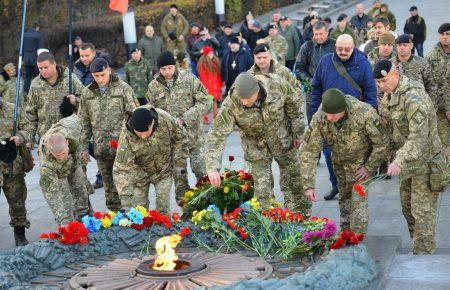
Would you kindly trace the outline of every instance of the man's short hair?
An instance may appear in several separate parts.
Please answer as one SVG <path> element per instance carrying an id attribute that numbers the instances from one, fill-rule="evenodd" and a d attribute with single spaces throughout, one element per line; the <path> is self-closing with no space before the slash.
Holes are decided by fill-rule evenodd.
<path id="1" fill-rule="evenodd" d="M 37 58 L 37 62 L 39 63 L 41 62 L 48 61 L 52 64 L 56 63 L 55 58 L 53 54 L 47 51 L 40 53 Z"/>
<path id="2" fill-rule="evenodd" d="M 86 42 L 84 43 L 82 43 L 80 47 L 80 50 L 92 49 L 90 50 L 95 51 L 95 47 L 92 43 Z"/>
<path id="3" fill-rule="evenodd" d="M 77 36 L 73 39 L 76 40 L 80 40 L 81 41 L 82 40 L 81 36 Z"/>
<path id="4" fill-rule="evenodd" d="M 388 19 L 388 18 L 381 16 L 382 17 L 378 17 L 374 19 L 373 24 L 375 25 L 377 23 L 381 23 L 385 26 L 390 25 L 390 23 Z"/>
<path id="5" fill-rule="evenodd" d="M 33 29 L 36 29 L 40 27 L 40 26 L 39 22 L 35 20 L 36 21 L 32 21 L 31 26 Z"/>
<path id="6" fill-rule="evenodd" d="M 65 138 L 62 134 L 58 133 L 56 133 L 49 136 L 46 143 L 46 146 L 50 152 L 54 154 L 58 154 L 65 150 L 67 147 L 68 146 Z"/>
<path id="7" fill-rule="evenodd" d="M 328 25 L 323 21 L 321 21 L 317 23 L 313 26 L 313 30 L 316 30 L 323 29 L 327 30 Z"/>

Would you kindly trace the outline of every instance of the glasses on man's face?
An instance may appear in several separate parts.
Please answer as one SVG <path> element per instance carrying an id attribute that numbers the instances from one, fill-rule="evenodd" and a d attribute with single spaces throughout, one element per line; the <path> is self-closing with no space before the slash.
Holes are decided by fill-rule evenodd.
<path id="1" fill-rule="evenodd" d="M 351 47 L 336 47 L 336 50 L 339 52 L 350 52 L 354 49 Z"/>

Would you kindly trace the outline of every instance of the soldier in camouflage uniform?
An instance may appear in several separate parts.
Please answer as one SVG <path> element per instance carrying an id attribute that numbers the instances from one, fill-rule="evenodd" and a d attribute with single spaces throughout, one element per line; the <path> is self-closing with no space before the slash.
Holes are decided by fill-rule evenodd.
<path id="1" fill-rule="evenodd" d="M 16 69 L 14 65 L 15 64 L 9 63 L 4 66 L 4 70 L 7 74 L 9 78 L 5 83 L 5 89 L 2 96 L 4 101 L 7 102 L 11 103 L 15 103 L 16 89 L 16 79 L 17 81 L 16 73 Z M 22 110 L 24 108 L 23 91 L 23 83 L 21 80 L 19 91 L 20 95 L 19 102 L 19 106 Z"/>
<path id="2" fill-rule="evenodd" d="M 213 186 L 220 186 L 220 177 L 221 159 L 226 139 L 236 126 L 240 129 L 240 133 L 245 159 L 249 164 L 254 177 L 255 196 L 260 201 L 262 208 L 269 208 L 273 195 L 273 178 L 271 168 L 272 159 L 276 160 L 280 168 L 280 180 L 281 190 L 284 195 L 285 207 L 291 210 L 298 211 L 307 216 L 311 213 L 311 203 L 302 193 L 301 179 L 299 174 L 300 162 L 298 152 L 304 127 L 302 102 L 292 88 L 290 84 L 277 75 L 273 74 L 259 74 L 253 75 L 245 71 L 239 75 L 236 80 L 223 104 L 212 129 L 207 138 L 205 160 L 208 176 Z"/>
<path id="3" fill-rule="evenodd" d="M 373 74 L 379 89 L 384 92 L 387 99 L 387 111 L 388 115 L 384 116 L 392 133 L 391 139 L 395 153 L 394 160 L 389 166 L 387 173 L 392 176 L 400 175 L 400 197 L 403 213 L 407 222 L 410 235 L 413 242 L 413 254 L 432 254 L 435 250 L 435 239 L 437 202 L 440 190 L 435 190 L 436 184 L 440 182 L 431 178 L 432 168 L 434 163 L 444 158 L 441 144 L 437 130 L 435 109 L 432 102 L 422 84 L 407 77 L 399 74 L 395 66 L 388 60 L 381 60 L 375 67 Z"/>
<path id="4" fill-rule="evenodd" d="M 25 203 L 27 196 L 27 189 L 25 181 L 25 174 L 22 156 L 19 153 L 13 163 L 13 174 L 11 178 L 9 175 L 9 164 L 2 161 L 0 161 L 0 185 L 7 200 L 9 207 L 9 214 L 11 219 L 10 224 L 14 229 L 14 234 L 16 246 L 22 246 L 28 243 L 25 236 L 25 228 L 29 228 L 30 222 L 27 220 Z M 2 101 L 0 97 L 0 140 L 11 139 L 11 135 L 13 131 L 14 104 Z M 21 116 L 19 120 L 19 124 L 17 136 L 12 137 L 18 146 L 24 146 L 25 143 L 29 141 L 31 137 L 29 133 L 21 129 L 25 128 L 27 119 Z"/>
<path id="5" fill-rule="evenodd" d="M 27 116 L 30 122 L 30 128 L 26 130 L 34 137 L 38 132 L 39 138 L 43 136 L 51 126 L 63 118 L 59 108 L 64 98 L 68 98 L 73 106 L 77 107 L 79 102 L 79 97 L 83 91 L 84 87 L 75 75 L 72 75 L 73 89 L 73 94 L 69 94 L 68 69 L 56 64 L 54 56 L 48 52 L 42 52 L 37 59 L 37 65 L 41 74 L 32 80 L 26 106 L 26 110 Z"/>
<path id="6" fill-rule="evenodd" d="M 107 61 L 102 58 L 97 58 L 91 63 L 90 70 L 93 75 L 94 80 L 84 91 L 81 97 L 80 104 L 79 115 L 83 130 L 81 142 L 85 159 L 89 160 L 88 143 L 92 136 L 94 145 L 94 153 L 97 163 L 99 169 L 103 178 L 105 192 L 106 206 L 111 210 L 116 211 L 120 209 L 121 205 L 117 190 L 114 184 L 112 171 L 116 153 L 116 149 L 113 144 L 118 141 L 122 126 L 124 122 L 136 107 L 133 98 L 133 91 L 131 87 L 112 73 Z"/>
<path id="7" fill-rule="evenodd" d="M 436 44 L 431 52 L 426 57 L 427 62 L 429 63 L 433 72 L 437 83 L 439 96 L 436 99 L 435 104 L 437 113 L 438 131 L 447 155 L 447 159 L 450 163 L 450 82 L 450 23 L 444 23 L 438 28 L 439 36 L 439 43 Z"/>
<path id="8" fill-rule="evenodd" d="M 322 104 L 318 112 L 313 116 L 312 121 L 304 136 L 304 142 L 301 148 L 301 169 L 303 185 L 305 195 L 313 201 L 316 201 L 315 183 L 316 179 L 316 168 L 325 139 L 329 145 L 333 156 L 333 167 L 337 177 L 339 189 L 339 201 L 341 229 L 349 229 L 355 232 L 366 233 L 369 221 L 368 197 L 362 197 L 353 190 L 354 183 L 360 182 L 376 173 L 378 167 L 384 160 L 389 148 L 389 140 L 384 127 L 375 109 L 349 95 L 345 96 L 339 89 L 329 89 L 323 95 Z"/>
<path id="9" fill-rule="evenodd" d="M 83 216 L 90 213 L 89 197 L 84 180 L 84 173 L 82 167 L 82 148 L 80 142 L 82 134 L 82 128 L 78 116 L 74 115 L 60 120 L 49 129 L 40 140 L 39 148 L 40 170 L 40 185 L 44 196 L 53 214 L 58 225 L 64 225 L 75 219 L 79 219 Z"/>
<path id="10" fill-rule="evenodd" d="M 0 74 L 0 94 L 1 96 L 6 89 L 6 82 L 4 77 L 3 74 Z"/>
<path id="11" fill-rule="evenodd" d="M 151 183 L 155 186 L 156 200 L 156 209 L 168 213 L 170 209 L 170 193 L 173 181 L 172 175 L 173 167 L 185 168 L 188 155 L 188 136 L 184 128 L 176 123 L 176 119 L 161 109 L 154 109 L 150 104 L 136 109 L 125 125 L 120 135 L 119 146 L 113 169 L 115 183 L 117 187 L 122 204 L 124 208 L 140 205 L 148 207 L 148 192 Z"/>
<path id="12" fill-rule="evenodd" d="M 140 105 L 146 104 L 146 92 L 149 84 L 152 79 L 152 69 L 150 63 L 145 58 L 141 57 L 141 51 L 137 48 L 132 51 L 131 56 L 133 57 L 125 65 L 126 82 L 132 87 L 136 97 L 138 100 Z"/>
<path id="13" fill-rule="evenodd" d="M 378 40 L 378 47 L 376 47 L 367 55 L 368 59 L 371 64 L 373 69 L 378 61 L 382 59 L 395 59 L 396 55 L 395 50 L 394 52 L 395 39 L 394 35 L 390 33 L 385 33 L 381 34 Z"/>
<path id="14" fill-rule="evenodd" d="M 161 33 L 163 38 L 166 42 L 167 50 L 174 53 L 175 48 L 182 52 L 186 51 L 186 43 L 185 38 L 189 31 L 189 24 L 186 19 L 178 10 L 177 5 L 173 4 L 170 7 L 170 12 L 165 16 L 161 25 Z"/>
<path id="15" fill-rule="evenodd" d="M 148 102 L 156 108 L 164 110 L 177 119 L 177 123 L 185 127 L 189 135 L 189 155 L 191 167 L 197 179 L 206 174 L 205 166 L 203 157 L 204 143 L 204 137 L 203 124 L 201 121 L 201 117 L 208 109 L 206 90 L 198 79 L 188 71 L 181 69 L 175 67 L 175 60 L 173 54 L 169 52 L 165 52 L 158 56 L 157 62 L 160 72 L 154 80 L 150 84 L 148 88 L 147 95 Z M 186 167 L 179 170 L 174 170 L 174 176 L 177 202 L 181 201 L 184 193 L 190 188 L 188 181 Z"/>
<path id="16" fill-rule="evenodd" d="M 264 42 L 269 45 L 271 51 L 275 54 L 276 58 L 276 61 L 282 65 L 285 65 L 285 57 L 287 53 L 289 48 L 286 39 L 282 36 L 278 34 L 278 26 L 275 24 L 271 24 L 268 31 L 269 35 L 268 36 L 264 38 Z"/>

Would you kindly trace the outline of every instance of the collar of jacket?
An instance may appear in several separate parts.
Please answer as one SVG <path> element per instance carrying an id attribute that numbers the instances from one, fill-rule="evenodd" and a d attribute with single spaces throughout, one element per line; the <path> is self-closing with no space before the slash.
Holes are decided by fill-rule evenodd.
<path id="1" fill-rule="evenodd" d="M 112 73 L 110 79 L 110 81 L 107 86 L 108 88 L 112 85 L 118 82 L 119 82 L 119 77 L 114 73 Z M 99 87 L 96 81 L 94 80 L 88 87 L 92 92 L 96 92 L 99 88 Z"/>
<path id="2" fill-rule="evenodd" d="M 407 76 L 400 75 L 399 81 L 397 87 L 393 93 L 391 94 L 389 102 L 388 107 L 394 106 L 400 103 L 400 95 L 402 95 L 408 88 L 407 83 L 409 82 L 409 78 L 405 77 Z"/>
<path id="3" fill-rule="evenodd" d="M 329 36 L 324 43 L 320 44 L 319 44 L 314 40 L 312 40 L 314 45 L 314 47 L 325 46 L 327 46 L 331 41 Z"/>
<path id="4" fill-rule="evenodd" d="M 56 69 L 58 76 L 55 83 L 52 85 L 50 86 L 55 86 L 61 82 L 64 78 L 64 73 L 66 68 L 62 66 L 58 65 L 56 65 Z M 40 79 L 44 81 L 50 85 L 46 79 L 44 78 L 39 74 Z"/>
<path id="5" fill-rule="evenodd" d="M 162 75 L 160 72 L 156 78 L 157 81 L 166 87 L 169 87 L 167 86 L 167 82 L 166 80 Z M 173 78 L 174 84 L 175 84 L 177 80 L 179 75 L 179 70 L 177 66 L 175 69 L 175 72 Z"/>
<path id="6" fill-rule="evenodd" d="M 333 53 L 332 58 L 340 62 L 345 66 L 353 62 L 357 59 L 359 52 L 360 51 L 356 48 L 354 48 L 352 54 L 348 60 L 344 61 L 342 61 L 339 57 L 336 52 Z"/>
<path id="7" fill-rule="evenodd" d="M 269 70 L 268 73 L 275 73 L 275 63 L 273 59 L 270 62 Z M 259 67 L 255 64 L 253 66 L 252 72 L 261 74 L 261 71 Z"/>

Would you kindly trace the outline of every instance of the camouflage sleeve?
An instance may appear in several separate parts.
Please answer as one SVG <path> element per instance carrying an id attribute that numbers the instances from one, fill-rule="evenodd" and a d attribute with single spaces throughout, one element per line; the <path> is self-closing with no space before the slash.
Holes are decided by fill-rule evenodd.
<path id="1" fill-rule="evenodd" d="M 413 96 L 405 102 L 406 111 L 406 118 L 408 119 L 409 127 L 409 134 L 403 146 L 395 153 L 395 161 L 400 168 L 402 169 L 410 162 L 418 160 L 423 156 L 423 152 L 426 152 L 429 133 L 430 131 L 426 107 L 416 96 Z"/>
<path id="2" fill-rule="evenodd" d="M 424 86 L 426 91 L 435 104 L 435 106 L 438 102 L 438 98 L 440 97 L 436 80 L 434 74 L 430 65 L 428 62 L 424 62 L 424 66 L 421 68 L 423 73 L 422 72 Z"/>
<path id="3" fill-rule="evenodd" d="M 304 135 L 303 140 L 300 151 L 301 161 L 300 169 L 302 180 L 302 185 L 305 192 L 308 188 L 315 188 L 315 184 L 317 167 L 317 163 L 320 157 L 320 153 L 322 149 L 323 145 L 323 138 L 320 128 L 320 124 L 318 121 L 318 114 L 313 116 L 313 117 L 309 126 Z"/>
<path id="4" fill-rule="evenodd" d="M 304 99 L 295 92 L 291 86 L 284 86 L 284 84 L 282 89 L 285 91 L 286 100 L 284 109 L 290 123 L 294 139 L 301 139 L 302 134 L 303 134 L 305 129 L 304 118 L 304 112 L 303 114 L 304 106 Z"/>
<path id="5" fill-rule="evenodd" d="M 303 92 L 302 93 L 300 82 L 294 77 L 290 71 L 289 72 L 286 76 L 286 77 L 288 81 L 291 85 L 295 91 L 299 98 L 300 104 L 300 111 L 303 112 L 304 110 L 305 102 L 305 98 Z"/>
<path id="6" fill-rule="evenodd" d="M 134 189 L 134 185 L 139 181 L 134 179 L 141 175 L 136 173 L 138 173 L 140 169 L 134 162 L 134 155 L 129 149 L 129 141 L 126 133 L 124 128 L 120 135 L 118 148 L 113 167 L 113 175 L 114 183 L 117 189 L 123 207 L 128 207 L 132 206 L 133 201 Z"/>
<path id="7" fill-rule="evenodd" d="M 280 47 L 281 47 L 279 54 L 279 56 L 283 59 L 285 59 L 285 57 L 288 51 L 289 47 L 287 42 L 285 38 L 283 37 L 281 37 L 281 43 Z"/>
<path id="8" fill-rule="evenodd" d="M 86 87 L 81 97 L 80 102 L 78 113 L 79 118 L 82 128 L 82 133 L 81 137 L 80 144 L 83 149 L 84 150 L 88 149 L 88 143 L 92 136 L 92 129 L 91 122 L 86 102 L 86 99 L 90 93 L 89 89 L 87 88 Z"/>
<path id="9" fill-rule="evenodd" d="M 76 96 L 76 102 L 75 106 L 77 110 L 79 107 L 79 105 L 80 99 L 85 87 L 84 86 L 78 78 L 73 73 L 72 79 L 73 83 L 73 87 L 74 93 Z"/>
<path id="10" fill-rule="evenodd" d="M 235 118 L 232 113 L 233 105 L 230 94 L 224 101 L 220 110 L 214 122 L 213 129 L 209 133 L 206 140 L 205 145 L 205 156 L 206 172 L 209 173 L 217 171 L 220 171 L 222 155 L 227 137 L 231 134 L 234 129 L 235 125 Z"/>
<path id="11" fill-rule="evenodd" d="M 23 107 L 21 107 L 20 110 L 21 111 L 19 115 L 19 125 L 18 127 L 19 131 L 17 132 L 17 136 L 19 137 L 21 142 L 24 143 L 30 142 L 32 138 L 32 135 L 27 131 L 27 128 L 30 128 L 28 119 L 24 111 Z"/>
<path id="12" fill-rule="evenodd" d="M 26 125 L 25 129 L 32 137 L 32 138 L 37 135 L 36 134 L 38 127 L 38 105 L 39 99 L 35 92 L 34 91 L 34 87 L 30 86 L 26 108 L 26 113 L 28 121 Z"/>
<path id="13" fill-rule="evenodd" d="M 378 115 L 373 111 L 366 117 L 366 123 L 365 128 L 367 132 L 372 143 L 372 150 L 370 155 L 365 164 L 366 169 L 372 174 L 372 173 L 376 172 L 377 168 L 381 165 L 383 161 L 387 160 L 390 146 L 389 136 L 385 126 Z"/>
<path id="14" fill-rule="evenodd" d="M 161 34 L 164 40 L 166 40 L 168 37 L 168 33 L 169 33 L 166 26 L 167 26 L 168 16 L 169 15 L 166 15 L 163 20 L 161 27 Z"/>
<path id="15" fill-rule="evenodd" d="M 181 118 L 185 121 L 188 128 L 193 127 L 203 114 L 207 111 L 208 107 L 207 94 L 205 88 L 197 78 L 191 75 L 192 79 L 192 87 L 194 98 L 194 105 L 188 110 L 183 114 Z"/>
<path id="16" fill-rule="evenodd" d="M 149 83 L 146 95 L 146 99 L 148 103 L 153 105 L 156 108 L 155 103 L 154 96 L 156 95 L 152 93 L 155 92 L 155 84 L 156 80 L 153 80 Z"/>
<path id="17" fill-rule="evenodd" d="M 167 117 L 170 118 L 171 132 L 171 136 L 173 147 L 173 158 L 175 170 L 181 170 L 186 168 L 186 161 L 189 155 L 188 146 L 189 138 L 186 130 L 181 126 L 177 124 L 175 119 L 167 113 Z"/>
<path id="18" fill-rule="evenodd" d="M 124 67 L 125 77 L 125 82 L 130 85 L 131 85 L 131 83 L 129 71 L 128 65 L 127 63 Z"/>
<path id="19" fill-rule="evenodd" d="M 128 119 L 131 115 L 135 108 L 139 106 L 139 102 L 135 96 L 133 89 L 127 84 L 126 83 L 126 88 L 125 88 L 123 93 L 124 103 L 124 107 L 125 119 Z"/>

